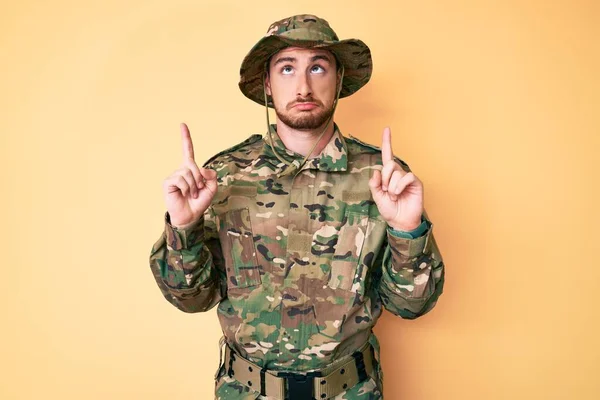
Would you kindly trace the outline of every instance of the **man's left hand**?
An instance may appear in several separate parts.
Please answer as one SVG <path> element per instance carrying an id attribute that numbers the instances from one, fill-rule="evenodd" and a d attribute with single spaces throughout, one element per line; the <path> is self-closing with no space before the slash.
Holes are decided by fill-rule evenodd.
<path id="1" fill-rule="evenodd" d="M 406 173 L 394 159 L 391 143 L 391 129 L 387 127 L 383 131 L 382 148 L 382 160 L 383 166 L 381 171 L 375 170 L 369 184 L 372 195 L 381 215 L 391 228 L 398 230 L 410 231 L 420 226 L 423 209 L 423 183 L 411 172 Z"/>

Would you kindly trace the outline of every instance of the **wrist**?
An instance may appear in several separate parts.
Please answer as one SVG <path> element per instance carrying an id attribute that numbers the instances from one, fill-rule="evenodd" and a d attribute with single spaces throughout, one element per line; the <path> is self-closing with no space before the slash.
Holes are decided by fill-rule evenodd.
<path id="1" fill-rule="evenodd" d="M 172 227 L 176 229 L 181 230 L 189 228 L 197 224 L 202 218 L 202 213 L 199 218 L 195 219 L 193 219 L 190 221 L 179 221 L 176 219 L 172 219 L 169 213 L 167 211 L 167 221 L 171 226 Z"/>
<path id="2" fill-rule="evenodd" d="M 407 232 L 412 231 L 419 227 L 422 222 L 422 220 L 418 220 L 416 221 L 404 222 L 398 223 L 394 222 L 388 225 L 393 229 L 399 231 L 403 231 Z"/>
<path id="3" fill-rule="evenodd" d="M 188 229 L 196 225 L 201 220 L 199 219 L 186 223 L 178 223 L 180 224 L 173 223 L 172 225 L 175 229 L 182 230 Z"/>

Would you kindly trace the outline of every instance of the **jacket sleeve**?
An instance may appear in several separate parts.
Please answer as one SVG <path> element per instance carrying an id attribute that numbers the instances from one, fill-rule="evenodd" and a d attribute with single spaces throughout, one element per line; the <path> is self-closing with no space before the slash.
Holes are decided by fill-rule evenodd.
<path id="1" fill-rule="evenodd" d="M 435 305 L 443 290 L 445 271 L 443 260 L 433 235 L 432 230 L 433 224 L 429 221 L 425 212 L 422 218 L 422 225 L 414 231 L 408 233 L 395 231 L 388 227 L 387 238 L 384 242 L 383 249 L 375 265 L 381 265 L 380 278 L 378 282 L 378 289 L 379 295 L 385 308 L 394 314 L 407 319 L 414 319 L 430 311 Z M 421 236 L 415 237 L 409 233 L 415 232 Z"/>
<path id="2" fill-rule="evenodd" d="M 164 232 L 152 248 L 149 261 L 153 275 L 163 295 L 169 302 L 182 311 L 190 313 L 208 311 L 226 297 L 226 284 L 222 252 L 214 218 L 210 207 L 201 219 L 190 226 L 183 228 L 175 228 L 171 225 L 168 211 L 165 215 L 165 227 Z"/>

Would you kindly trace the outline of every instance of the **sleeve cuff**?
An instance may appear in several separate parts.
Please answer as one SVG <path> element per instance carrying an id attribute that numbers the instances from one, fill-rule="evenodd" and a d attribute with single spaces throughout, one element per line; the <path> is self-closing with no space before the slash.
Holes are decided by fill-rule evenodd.
<path id="1" fill-rule="evenodd" d="M 426 233 L 429 228 L 430 223 L 422 214 L 421 219 L 421 223 L 418 227 L 413 230 L 409 231 L 403 231 L 394 229 L 388 226 L 388 232 L 392 235 L 399 238 L 414 239 L 422 236 Z"/>
<path id="2" fill-rule="evenodd" d="M 389 227 L 387 235 L 389 244 L 392 249 L 392 253 L 398 258 L 396 264 L 400 264 L 404 260 L 418 256 L 424 253 L 428 246 L 429 239 L 433 225 L 430 221 L 422 217 L 422 224 L 414 230 L 409 232 L 395 231 Z M 408 236 L 416 233 L 422 233 L 418 236 L 412 237 L 408 237 Z"/>
<path id="3" fill-rule="evenodd" d="M 204 220 L 204 216 L 194 222 L 182 227 L 177 228 L 171 225 L 169 213 L 165 212 L 165 231 L 167 246 L 170 250 L 178 250 L 187 249 L 200 240 L 203 240 Z"/>

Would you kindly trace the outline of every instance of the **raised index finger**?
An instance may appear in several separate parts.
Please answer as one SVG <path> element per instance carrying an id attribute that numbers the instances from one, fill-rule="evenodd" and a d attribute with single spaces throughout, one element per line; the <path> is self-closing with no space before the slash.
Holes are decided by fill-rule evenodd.
<path id="1" fill-rule="evenodd" d="M 181 123 L 181 136 L 182 140 L 183 152 L 184 162 L 190 159 L 194 160 L 194 153 L 193 146 L 189 130 L 185 123 Z"/>
<path id="2" fill-rule="evenodd" d="M 392 161 L 393 159 L 393 154 L 391 142 L 391 131 L 389 127 L 385 127 L 383 134 L 382 143 L 382 162 L 385 163 L 388 161 Z"/>

